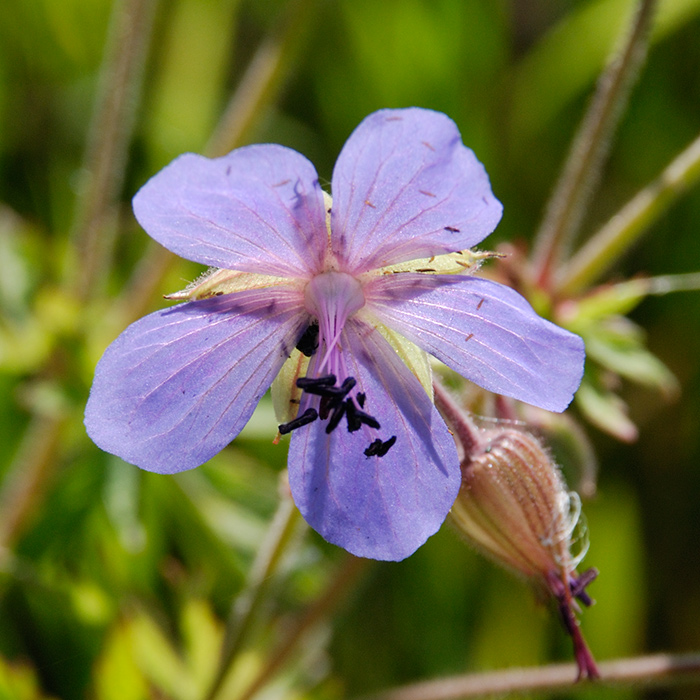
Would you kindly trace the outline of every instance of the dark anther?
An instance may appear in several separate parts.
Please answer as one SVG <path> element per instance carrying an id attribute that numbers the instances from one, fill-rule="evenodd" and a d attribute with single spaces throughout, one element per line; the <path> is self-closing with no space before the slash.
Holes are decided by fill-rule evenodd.
<path id="1" fill-rule="evenodd" d="M 335 387 L 335 375 L 328 375 L 328 376 L 315 379 L 306 377 L 297 379 L 297 386 L 308 393 L 320 396 L 331 400 L 330 407 L 331 409 L 345 398 L 349 392 L 353 389 L 356 384 L 356 380 L 352 377 L 347 377 L 339 387 Z"/>
<path id="2" fill-rule="evenodd" d="M 461 231 L 457 228 L 450 226 L 446 226 L 445 225 L 444 230 L 454 233 L 460 232 Z"/>
<path id="3" fill-rule="evenodd" d="M 333 387 L 335 385 L 336 379 L 335 375 L 329 375 L 315 378 L 309 377 L 297 378 L 296 383 L 297 387 L 309 393 L 322 396 L 327 395 L 329 387 Z"/>
<path id="4" fill-rule="evenodd" d="M 346 403 L 341 403 L 335 407 L 328 423 L 326 427 L 326 433 L 329 434 L 337 427 L 346 412 Z"/>
<path id="5" fill-rule="evenodd" d="M 365 449 L 364 453 L 367 457 L 374 456 L 382 457 L 382 456 L 386 455 L 389 450 L 396 442 L 396 436 L 392 436 L 387 441 L 383 441 L 380 439 L 376 439 Z"/>
<path id="6" fill-rule="evenodd" d="M 330 375 L 316 380 L 307 381 L 309 378 L 297 379 L 297 386 L 311 394 L 321 396 L 321 400 L 319 408 L 320 419 L 325 420 L 331 412 L 336 410 L 342 403 L 345 398 L 355 386 L 357 382 L 353 377 L 347 377 L 339 387 L 333 386 L 335 379 L 334 375 Z M 330 381 L 331 377 L 334 380 L 332 385 Z"/>
<path id="7" fill-rule="evenodd" d="M 356 380 L 352 377 L 348 377 L 343 382 L 341 386 L 337 388 L 331 388 L 329 391 L 328 401 L 327 405 L 329 410 L 334 411 L 343 403 L 343 401 L 356 384 Z M 324 402 L 325 396 L 322 402 Z"/>
<path id="8" fill-rule="evenodd" d="M 347 417 L 348 431 L 351 433 L 356 431 L 361 428 L 362 422 L 359 417 L 358 414 L 359 409 L 356 408 L 351 398 L 347 402 Z"/>
<path id="9" fill-rule="evenodd" d="M 372 416 L 362 410 L 364 406 L 366 397 L 364 393 L 358 393 L 357 398 L 360 408 L 355 405 L 353 398 L 347 396 L 357 384 L 355 377 L 346 377 L 340 386 L 335 386 L 336 378 L 334 374 L 322 377 L 314 378 L 306 377 L 297 379 L 296 383 L 298 387 L 310 394 L 321 397 L 317 415 L 322 421 L 330 417 L 329 423 L 326 428 L 326 433 L 331 433 L 338 425 L 345 415 L 347 419 L 348 431 L 352 433 L 358 430 L 364 425 L 376 429 L 380 428 L 379 422 Z"/>
<path id="10" fill-rule="evenodd" d="M 374 429 L 379 429 L 380 425 L 378 421 L 372 416 L 362 411 L 358 410 L 357 414 L 363 424 L 365 424 Z"/>
<path id="11" fill-rule="evenodd" d="M 374 429 L 379 429 L 381 424 L 372 416 L 356 407 L 351 397 L 345 402 L 348 427 L 348 431 L 352 433 L 360 429 L 363 424 L 365 424 Z"/>
<path id="12" fill-rule="evenodd" d="M 309 408 L 300 416 L 287 423 L 279 425 L 278 429 L 281 435 L 289 433 L 295 429 L 313 422 L 318 418 L 318 412 L 313 408 Z"/>
<path id="13" fill-rule="evenodd" d="M 296 345 L 296 348 L 307 357 L 311 357 L 315 353 L 318 348 L 319 342 L 318 344 L 319 328 L 318 323 L 312 323 L 307 328 Z"/>
<path id="14" fill-rule="evenodd" d="M 343 382 L 340 387 L 341 392 L 343 397 L 347 395 L 356 385 L 356 381 L 354 377 L 347 377 Z"/>

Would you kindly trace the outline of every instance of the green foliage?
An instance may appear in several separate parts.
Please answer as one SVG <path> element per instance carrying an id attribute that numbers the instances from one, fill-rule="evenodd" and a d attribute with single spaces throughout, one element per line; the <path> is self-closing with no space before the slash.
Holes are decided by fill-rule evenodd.
<path id="1" fill-rule="evenodd" d="M 326 180 L 345 137 L 366 114 L 379 108 L 418 105 L 448 112 L 487 168 L 506 215 L 492 242 L 529 246 L 582 111 L 635 3 L 630 0 L 502 0 L 269 0 L 181 0 L 151 4 L 151 0 L 13 0 L 0 4 L 0 445 L 0 698 L 203 699 L 233 638 L 240 644 L 220 697 L 241 697 L 258 679 L 268 696 L 338 698 L 435 676 L 570 659 L 570 645 L 551 610 L 535 605 L 528 589 L 481 560 L 446 528 L 408 561 L 358 569 L 296 521 L 278 523 L 285 498 L 286 443 L 276 444 L 271 403 L 265 399 L 239 440 L 198 471 L 173 477 L 150 475 L 99 451 L 83 433 L 82 414 L 95 363 L 109 341 L 136 317 L 165 304 L 160 297 L 199 275 L 199 268 L 156 251 L 132 218 L 129 199 L 149 176 L 182 151 L 206 152 L 218 127 L 237 145 L 250 138 L 296 147 L 311 157 Z M 645 239 L 613 261 L 607 285 L 564 299 L 535 284 L 516 264 L 510 277 L 533 302 L 586 339 L 587 373 L 571 418 L 579 427 L 550 425 L 582 460 L 595 449 L 603 478 L 597 500 L 584 504 L 592 544 L 586 563 L 602 571 L 590 594 L 598 601 L 581 623 L 595 652 L 603 658 L 700 646 L 692 609 L 697 609 L 700 382 L 700 303 L 692 291 L 649 299 L 656 292 L 640 275 L 676 275 L 700 270 L 700 198 L 696 187 L 674 207 L 661 200 Z M 584 222 L 583 239 L 659 173 L 697 135 L 700 98 L 700 0 L 661 1 L 648 58 L 612 146 L 608 167 Z M 144 50 L 132 68 L 115 74 L 109 61 L 125 40 L 114 29 L 125 16 L 149 17 L 142 22 Z M 123 91 L 123 111 L 109 146 L 91 151 L 103 131 L 97 106 Z M 222 117 L 233 94 L 236 115 L 248 125 L 239 132 Z M 612 690 L 608 697 L 652 697 L 643 691 Z M 484 271 L 499 276 L 507 262 L 488 262 Z M 604 432 L 633 442 L 623 448 Z M 100 165 L 110 173 L 101 191 Z M 668 698 L 694 697 L 677 689 Z M 510 260 L 526 259 L 513 248 Z"/>

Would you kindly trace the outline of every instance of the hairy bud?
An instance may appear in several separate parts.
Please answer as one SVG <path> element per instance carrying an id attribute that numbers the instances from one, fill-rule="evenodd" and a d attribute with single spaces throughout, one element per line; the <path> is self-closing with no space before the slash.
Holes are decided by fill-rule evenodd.
<path id="1" fill-rule="evenodd" d="M 507 428 L 485 432 L 481 451 L 463 463 L 463 479 L 461 492 L 451 513 L 460 530 L 486 554 L 507 567 L 528 577 L 539 578 L 553 571 L 571 572 L 577 564 L 570 550 L 571 540 L 580 517 L 580 500 L 576 494 L 567 492 L 561 475 L 542 446 L 533 436 L 515 429 Z"/>
<path id="2" fill-rule="evenodd" d="M 580 500 L 577 494 L 568 492 L 559 470 L 544 447 L 534 436 L 510 426 L 503 426 L 482 431 L 475 428 L 462 464 L 462 488 L 451 513 L 453 521 L 461 532 L 482 552 L 505 567 L 526 577 L 537 587 L 550 593 L 555 599 L 566 630 L 572 637 L 580 677 L 598 677 L 598 670 L 579 629 L 575 614 L 579 610 L 574 598 L 586 605 L 593 603 L 584 588 L 597 574 L 592 570 L 578 576 L 576 567 L 586 553 L 587 541 L 579 537 L 585 530 L 581 522 Z M 576 545 L 579 552 L 571 552 Z"/>

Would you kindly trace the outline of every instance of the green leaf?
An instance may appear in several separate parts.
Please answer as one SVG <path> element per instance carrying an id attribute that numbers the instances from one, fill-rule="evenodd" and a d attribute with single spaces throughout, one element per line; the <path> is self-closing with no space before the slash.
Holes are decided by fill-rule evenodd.
<path id="1" fill-rule="evenodd" d="M 612 392 L 603 390 L 585 377 L 576 394 L 575 401 L 578 408 L 591 423 L 603 431 L 624 442 L 632 442 L 637 438 L 638 432 L 636 427 L 627 415 L 627 407 L 620 397 Z"/>
<path id="2" fill-rule="evenodd" d="M 132 626 L 130 622 L 119 622 L 109 632 L 100 657 L 97 662 L 93 676 L 94 680 L 94 691 L 96 700 L 145 700 L 150 697 L 148 682 L 135 659 L 132 634 Z"/>
<path id="3" fill-rule="evenodd" d="M 643 346 L 644 337 L 643 330 L 624 317 L 614 316 L 606 319 L 602 322 L 592 325 L 582 334 L 586 344 L 586 351 L 588 358 L 593 359 L 606 369 L 635 383 L 650 387 L 659 391 L 669 398 L 677 394 L 679 390 L 678 381 L 667 367 L 654 355 Z"/>

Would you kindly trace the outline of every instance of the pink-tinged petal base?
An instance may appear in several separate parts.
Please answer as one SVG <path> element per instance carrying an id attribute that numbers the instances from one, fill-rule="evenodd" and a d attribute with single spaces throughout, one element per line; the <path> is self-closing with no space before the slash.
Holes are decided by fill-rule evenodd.
<path id="1" fill-rule="evenodd" d="M 408 273 L 377 278 L 365 292 L 368 304 L 382 321 L 439 359 L 460 374 L 486 389 L 553 411 L 563 411 L 571 401 L 582 377 L 585 353 L 581 338 L 539 317 L 526 300 L 512 289 L 488 280 L 469 276 L 433 276 Z"/>
<path id="2" fill-rule="evenodd" d="M 414 259 L 467 249 L 477 244 L 494 229 L 501 217 L 502 207 L 493 195 L 486 172 L 471 150 L 463 145 L 456 124 L 443 114 L 419 108 L 381 110 L 370 115 L 360 124 L 347 141 L 334 168 L 332 180 L 333 207 L 332 214 L 333 249 L 346 271 L 355 273 Z"/>
<path id="3" fill-rule="evenodd" d="M 308 318 L 301 308 L 301 292 L 292 288 L 277 287 L 242 292 L 184 304 L 149 315 L 128 327 L 107 349 L 97 367 L 85 415 L 86 431 L 98 446 L 146 470 L 164 473 L 173 473 L 199 466 L 220 451 L 240 432 L 297 341 Z"/>
<path id="4" fill-rule="evenodd" d="M 223 157 L 212 159 L 192 154 L 183 154 L 149 180 L 134 197 L 133 205 L 136 218 L 150 236 L 170 250 L 187 259 L 220 268 L 284 276 L 302 276 L 318 268 L 326 252 L 327 240 L 323 195 L 314 166 L 301 154 L 278 145 L 265 144 L 240 148 Z"/>
<path id="5" fill-rule="evenodd" d="M 358 556 L 384 560 L 400 560 L 410 555 L 439 529 L 457 495 L 461 480 L 458 457 L 453 439 L 425 391 L 376 329 L 351 318 L 339 339 L 344 354 L 341 363 L 357 381 L 357 391 L 367 394 L 365 409 L 381 423 L 379 430 L 364 426 L 357 432 L 349 433 L 343 421 L 329 436 L 325 431 L 328 422 L 319 420 L 294 432 L 289 451 L 289 480 L 295 502 L 309 524 L 326 539 Z M 365 456 L 364 451 L 377 437 L 385 441 L 396 435 L 396 442 L 384 456 Z"/>

